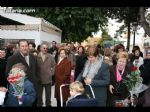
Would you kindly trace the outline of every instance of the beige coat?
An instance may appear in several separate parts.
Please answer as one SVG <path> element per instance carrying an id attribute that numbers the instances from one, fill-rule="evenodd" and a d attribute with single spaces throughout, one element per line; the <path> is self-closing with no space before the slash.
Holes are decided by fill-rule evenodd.
<path id="1" fill-rule="evenodd" d="M 51 55 L 52 54 L 47 54 L 44 63 L 43 61 L 40 52 L 37 57 L 37 67 L 38 65 L 37 70 L 37 74 L 41 84 L 47 84 L 52 82 L 52 77 L 54 74 L 56 63 L 54 59 Z"/>

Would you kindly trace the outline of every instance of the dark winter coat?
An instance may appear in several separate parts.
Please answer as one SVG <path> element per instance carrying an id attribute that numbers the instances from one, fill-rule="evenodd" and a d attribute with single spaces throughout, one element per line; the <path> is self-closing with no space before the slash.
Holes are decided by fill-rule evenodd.
<path id="1" fill-rule="evenodd" d="M 98 103 L 96 99 L 89 99 L 84 95 L 79 95 L 77 96 L 72 99 L 68 101 L 66 107 L 89 107 L 98 106 Z"/>
<path id="2" fill-rule="evenodd" d="M 27 79 L 25 79 L 24 86 L 24 95 L 21 97 L 23 97 L 22 100 L 22 105 L 19 105 L 19 103 L 17 97 L 13 94 L 14 90 L 11 84 L 9 87 L 8 97 L 7 95 L 7 97 L 4 105 L 7 107 L 7 106 L 10 107 L 19 107 L 19 106 L 23 107 L 28 106 L 32 106 L 32 104 L 35 100 L 36 98 L 36 94 L 33 84 Z"/>
<path id="3" fill-rule="evenodd" d="M 99 68 L 98 72 L 94 77 L 92 81 L 91 85 L 95 94 L 95 98 L 96 98 L 98 102 L 98 106 L 102 106 L 104 107 L 106 106 L 107 94 L 107 89 L 110 82 L 110 78 L 109 65 L 103 62 L 102 63 L 101 68 Z M 82 81 L 83 79 L 82 74 L 84 73 L 82 72 L 77 78 L 78 81 Z M 85 93 L 86 91 L 88 89 L 85 89 Z"/>
<path id="4" fill-rule="evenodd" d="M 38 82 L 37 75 L 37 69 L 36 71 L 37 67 L 37 61 L 36 57 L 30 54 L 29 55 L 29 63 L 31 64 L 28 65 L 25 60 L 24 57 L 19 53 L 21 52 L 17 52 L 17 53 L 8 58 L 6 68 L 6 76 L 8 76 L 8 74 L 10 71 L 13 65 L 18 63 L 22 63 L 27 67 L 27 71 L 26 74 L 27 72 L 27 77 L 34 85 Z"/>
<path id="5" fill-rule="evenodd" d="M 5 71 L 6 69 L 6 63 L 7 63 L 6 59 L 0 59 L 0 87 L 7 87 L 7 83 L 8 83 L 6 79 Z"/>
<path id="6" fill-rule="evenodd" d="M 68 60 L 68 58 L 64 58 L 60 63 L 56 65 L 55 74 L 55 95 L 56 99 L 60 101 L 60 86 L 63 84 L 70 84 L 71 69 L 71 62 L 72 61 Z M 63 87 L 62 91 L 63 97 L 63 102 L 66 102 L 69 96 L 69 87 Z"/>
<path id="7" fill-rule="evenodd" d="M 113 94 L 109 94 L 109 100 L 110 104 L 108 105 L 113 106 L 115 106 L 115 100 L 124 100 L 129 94 L 129 92 L 126 87 L 124 83 L 123 84 L 123 80 L 122 80 L 119 82 L 117 82 L 116 71 L 116 65 L 114 65 L 110 67 L 110 85 L 113 85 L 114 89 Z M 123 74 L 122 75 L 122 79 L 125 79 L 128 73 L 129 74 L 130 74 L 130 70 L 126 65 L 126 67 Z"/>

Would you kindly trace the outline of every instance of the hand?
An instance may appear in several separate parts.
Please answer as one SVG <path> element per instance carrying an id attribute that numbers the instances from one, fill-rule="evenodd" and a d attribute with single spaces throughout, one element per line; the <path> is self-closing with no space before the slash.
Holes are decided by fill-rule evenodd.
<path id="1" fill-rule="evenodd" d="M 8 91 L 9 90 L 4 87 L 0 87 L 0 91 L 5 92 L 6 92 Z"/>
<path id="2" fill-rule="evenodd" d="M 17 96 L 18 101 L 21 101 L 22 96 Z"/>
<path id="3" fill-rule="evenodd" d="M 113 85 L 109 85 L 109 90 L 112 95 L 113 93 L 113 89 L 114 89 Z"/>
<path id="4" fill-rule="evenodd" d="M 135 96 L 131 97 L 133 98 L 130 97 L 130 101 L 133 102 L 133 103 L 135 106 L 138 102 L 138 98 Z"/>
<path id="5" fill-rule="evenodd" d="M 91 84 L 92 80 L 91 78 L 86 77 L 84 80 L 85 84 Z"/>
<path id="6" fill-rule="evenodd" d="M 131 104 L 131 99 L 130 101 L 127 97 L 124 101 L 124 102 L 129 104 L 130 102 Z"/>

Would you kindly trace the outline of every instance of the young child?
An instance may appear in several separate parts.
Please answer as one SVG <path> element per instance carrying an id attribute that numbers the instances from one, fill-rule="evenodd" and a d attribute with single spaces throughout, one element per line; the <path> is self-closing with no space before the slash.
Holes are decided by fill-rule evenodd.
<path id="1" fill-rule="evenodd" d="M 20 91 L 24 93 L 20 96 L 16 95 L 14 87 L 13 87 L 14 85 L 10 83 L 8 91 L 8 93 L 5 104 L 4 104 L 7 108 L 7 106 L 10 107 L 19 107 L 32 106 L 32 104 L 35 100 L 36 98 L 36 94 L 33 84 L 25 77 L 25 79 L 24 79 L 23 83 L 23 89 L 24 90 Z M 21 63 L 16 63 L 18 64 L 13 65 L 11 72 L 9 74 L 8 79 L 10 75 L 11 76 L 17 76 L 19 73 L 19 75 L 23 75 L 26 76 L 25 71 L 26 71 L 26 67 Z M 17 79 L 18 81 L 23 80 L 21 79 L 24 78 L 24 77 L 21 77 L 21 78 Z M 17 87 L 19 86 L 19 88 L 22 88 L 18 85 Z"/>
<path id="2" fill-rule="evenodd" d="M 83 95 L 84 91 L 84 88 L 82 83 L 78 81 L 76 81 L 70 84 L 70 99 L 69 97 L 67 103 L 66 101 L 66 106 L 71 106 L 71 102 L 72 102 L 76 99 L 87 98 Z"/>
<path id="3" fill-rule="evenodd" d="M 76 107 L 91 106 L 96 106 L 97 103 L 95 99 L 88 99 L 88 96 L 87 98 L 85 94 L 84 96 L 84 89 L 85 91 L 83 84 L 81 82 L 77 81 L 76 81 L 72 83 L 71 82 L 70 89 L 70 96 L 71 96 L 66 103 L 66 106 L 69 107 Z"/>

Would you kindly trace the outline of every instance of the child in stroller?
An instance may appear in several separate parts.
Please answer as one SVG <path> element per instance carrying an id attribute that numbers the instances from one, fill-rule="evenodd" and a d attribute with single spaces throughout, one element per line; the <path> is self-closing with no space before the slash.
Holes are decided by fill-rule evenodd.
<path id="1" fill-rule="evenodd" d="M 84 87 L 82 83 L 78 81 L 76 81 L 70 84 L 70 96 L 72 97 L 68 98 L 68 99 L 66 103 L 66 107 L 90 107 L 97 106 L 97 104 L 98 104 L 96 99 L 94 98 L 89 99 L 86 95 L 82 94 L 84 93 Z"/>

